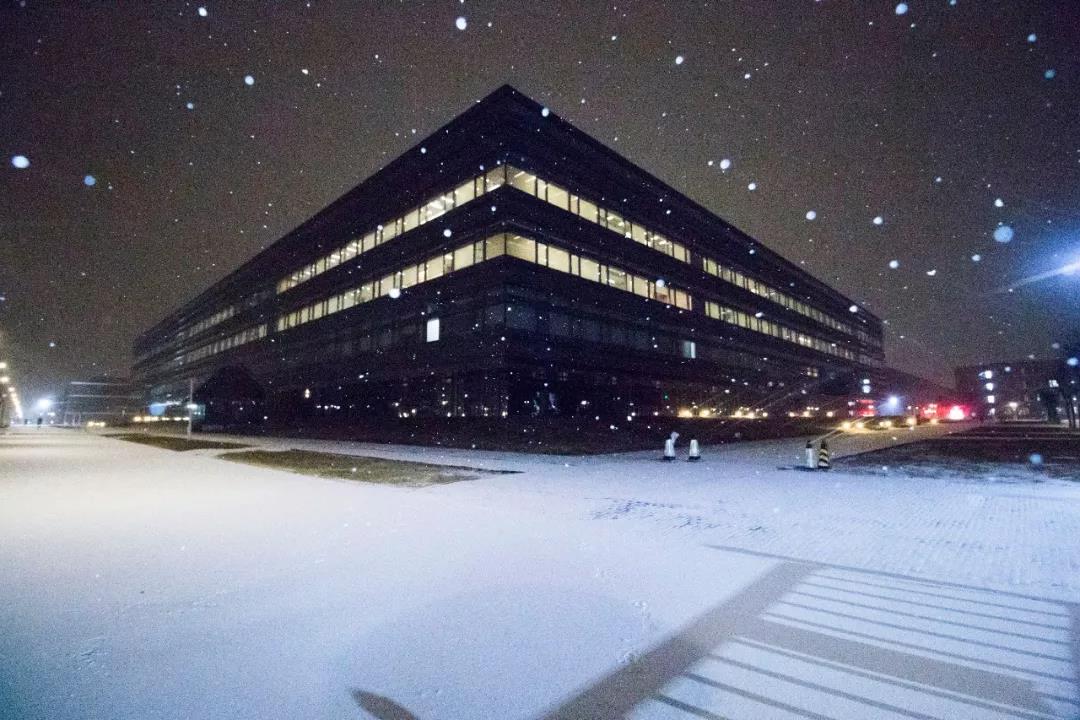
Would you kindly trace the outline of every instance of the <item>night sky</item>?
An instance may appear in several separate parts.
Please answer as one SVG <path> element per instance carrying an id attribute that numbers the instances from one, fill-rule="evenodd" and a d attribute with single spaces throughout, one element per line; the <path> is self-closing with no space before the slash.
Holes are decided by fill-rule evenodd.
<path id="1" fill-rule="evenodd" d="M 25 1 L 0 7 L 0 359 L 10 359 L 24 403 L 60 390 L 67 380 L 108 371 L 128 374 L 133 336 L 258 252 L 501 84 L 509 83 L 865 306 L 886 321 L 889 364 L 950 382 L 952 366 L 986 360 L 1052 356 L 1054 341 L 1080 327 L 1080 273 L 1053 276 L 1009 291 L 1010 284 L 1080 259 L 1080 2 L 960 0 L 889 2 L 789 0 L 703 3 L 467 2 L 77 3 Z M 993 239 L 1000 224 L 1013 230 L 1009 243 Z"/>

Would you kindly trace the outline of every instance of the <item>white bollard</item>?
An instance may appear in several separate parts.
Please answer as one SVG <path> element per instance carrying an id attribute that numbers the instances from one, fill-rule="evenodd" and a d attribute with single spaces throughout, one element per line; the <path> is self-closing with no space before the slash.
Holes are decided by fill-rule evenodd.
<path id="1" fill-rule="evenodd" d="M 671 461 L 675 460 L 674 440 L 670 438 L 666 440 L 665 439 L 663 459 L 665 461 Z"/>
<path id="2" fill-rule="evenodd" d="M 805 468 L 813 470 L 817 468 L 817 460 L 812 441 L 807 441 L 805 449 Z"/>
<path id="3" fill-rule="evenodd" d="M 701 457 L 700 453 L 699 442 L 695 439 L 691 439 L 689 447 L 689 452 L 688 461 L 694 462 L 695 461 L 699 461 Z"/>

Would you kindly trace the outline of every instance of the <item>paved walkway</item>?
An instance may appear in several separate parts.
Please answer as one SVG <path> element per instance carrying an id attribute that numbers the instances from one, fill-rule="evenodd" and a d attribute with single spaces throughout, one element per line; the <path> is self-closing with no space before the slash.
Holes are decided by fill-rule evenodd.
<path id="1" fill-rule="evenodd" d="M 511 719 L 598 718 L 940 718 L 1073 718 L 1080 714 L 1077 684 L 1080 576 L 1080 488 L 1068 483 L 962 483 L 778 471 L 773 449 L 745 459 L 750 445 L 708 454 L 701 463 L 665 464 L 647 457 L 568 458 L 444 454 L 458 464 L 513 461 L 522 473 L 416 489 L 319 479 L 220 461 L 210 451 L 174 452 L 73 431 L 29 428 L 0 438 L 0 719 L 262 718 Z M 417 460 L 408 448 L 381 448 Z"/>
<path id="2" fill-rule="evenodd" d="M 438 464 L 463 465 L 485 469 L 522 469 L 544 464 L 555 466 L 573 465 L 578 466 L 597 465 L 608 467 L 615 463 L 632 463 L 659 458 L 662 454 L 662 442 L 657 449 L 595 456 L 568 456 L 362 442 L 223 434 L 196 434 L 195 436 L 277 450 L 298 449 L 406 460 L 416 460 Z M 838 457 L 941 436 L 975 427 L 976 423 L 947 423 L 934 425 L 925 424 L 915 428 L 899 427 L 892 430 L 874 430 L 839 432 L 828 438 L 832 455 Z M 797 437 L 762 441 L 742 442 L 702 447 L 705 456 L 716 455 L 730 461 L 773 467 L 784 465 L 802 464 L 806 441 L 818 438 Z M 688 438 L 681 438 L 677 454 L 682 458 L 686 458 Z M 176 432 L 160 433 L 153 425 L 135 430 L 176 436 Z M 96 433 L 106 435 L 119 434 L 115 429 Z"/>

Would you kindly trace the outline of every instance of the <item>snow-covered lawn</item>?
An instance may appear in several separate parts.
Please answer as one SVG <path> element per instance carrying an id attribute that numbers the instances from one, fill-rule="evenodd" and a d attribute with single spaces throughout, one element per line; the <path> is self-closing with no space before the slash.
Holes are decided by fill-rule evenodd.
<path id="1" fill-rule="evenodd" d="M 264 447 L 293 447 L 523 471 L 419 489 L 315 478 L 222 461 L 212 449 L 180 453 L 72 431 L 29 429 L 0 436 L 0 716 L 15 718 L 408 718 L 390 709 L 400 705 L 417 718 L 771 718 L 1042 718 L 1080 715 L 1076 683 L 1080 610 L 1080 486 L 1061 482 L 1026 484 L 797 472 L 778 468 L 798 461 L 800 440 L 708 449 L 702 463 L 660 463 L 654 453 L 573 459 L 455 451 L 262 441 Z"/>

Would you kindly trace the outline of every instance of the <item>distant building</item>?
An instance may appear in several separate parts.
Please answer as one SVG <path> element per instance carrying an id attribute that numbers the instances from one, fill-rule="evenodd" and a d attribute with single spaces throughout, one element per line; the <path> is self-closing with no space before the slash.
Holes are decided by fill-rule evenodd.
<path id="1" fill-rule="evenodd" d="M 766 410 L 777 415 L 824 403 L 824 396 L 841 408 L 884 363 L 881 321 L 853 301 L 507 85 L 503 86 L 140 336 L 134 346 L 136 381 L 149 387 L 149 403 L 184 403 L 193 380 L 197 416 L 208 424 L 269 421 L 282 423 L 349 422 L 373 417 L 550 415 L 624 418 Z"/>
<path id="2" fill-rule="evenodd" d="M 1004 419 L 1017 419 L 1044 420 L 1055 414 L 1059 420 L 1068 417 L 1069 403 L 1075 404 L 1075 397 L 1080 387 L 1080 371 L 1060 359 L 1049 359 L 986 363 L 955 368 L 957 391 L 978 408 L 979 414 Z"/>
<path id="3" fill-rule="evenodd" d="M 84 425 L 90 421 L 112 424 L 129 420 L 134 415 L 139 414 L 144 403 L 144 394 L 141 388 L 136 387 L 127 379 L 110 376 L 99 376 L 84 380 L 76 380 L 68 383 L 56 412 L 61 424 L 70 425 Z"/>

